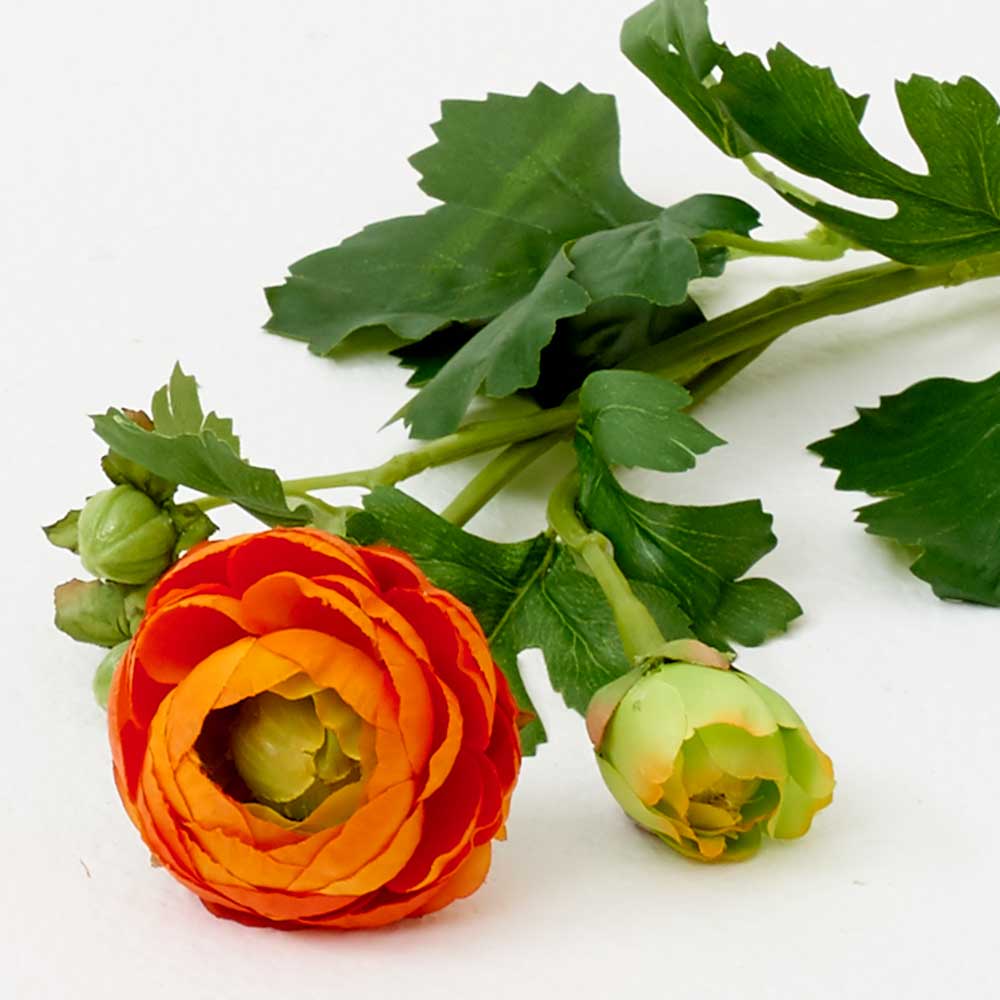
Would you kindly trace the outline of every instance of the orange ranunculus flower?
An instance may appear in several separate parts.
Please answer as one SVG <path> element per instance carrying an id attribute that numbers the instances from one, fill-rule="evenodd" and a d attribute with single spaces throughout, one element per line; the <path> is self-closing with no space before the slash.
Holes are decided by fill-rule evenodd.
<path id="1" fill-rule="evenodd" d="M 167 572 L 149 595 L 146 615 L 116 673 L 108 705 L 116 781 L 126 809 L 155 856 L 214 913 L 253 924 L 346 928 L 371 927 L 431 912 L 478 889 L 488 870 L 492 838 L 501 836 L 520 762 L 515 703 L 473 614 L 453 596 L 432 586 L 407 555 L 386 547 L 357 547 L 313 529 L 279 529 L 198 546 Z"/>

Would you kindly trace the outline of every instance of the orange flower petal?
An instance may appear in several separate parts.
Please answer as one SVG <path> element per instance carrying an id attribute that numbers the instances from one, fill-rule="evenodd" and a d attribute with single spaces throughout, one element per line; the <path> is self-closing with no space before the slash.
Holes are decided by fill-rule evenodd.
<path id="1" fill-rule="evenodd" d="M 243 622 L 240 602 L 232 597 L 213 595 L 199 595 L 167 604 L 145 618 L 134 640 L 135 656 L 144 672 L 153 680 L 162 684 L 177 684 L 210 653 L 249 634 Z"/>
<path id="2" fill-rule="evenodd" d="M 333 535 L 311 529 L 293 528 L 278 528 L 247 537 L 230 555 L 227 567 L 228 581 L 235 592 L 240 594 L 262 578 L 277 572 L 293 572 L 305 577 L 328 575 L 341 575 L 372 585 L 374 581 L 362 559 L 349 544 Z"/>
<path id="3" fill-rule="evenodd" d="M 425 801 L 425 833 L 410 862 L 388 886 L 395 892 L 408 892 L 422 889 L 437 879 L 448 862 L 471 844 L 483 796 L 482 773 L 471 752 L 463 751 L 456 760 L 455 765 L 447 780 L 437 793 Z"/>

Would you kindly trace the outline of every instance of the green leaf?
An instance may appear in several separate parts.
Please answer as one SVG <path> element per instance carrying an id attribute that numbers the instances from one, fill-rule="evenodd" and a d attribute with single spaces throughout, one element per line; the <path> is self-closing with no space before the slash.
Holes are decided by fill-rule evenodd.
<path id="1" fill-rule="evenodd" d="M 622 29 L 621 46 L 623 53 L 716 145 L 730 156 L 741 157 L 753 151 L 754 145 L 733 120 L 724 103 L 717 98 L 711 76 L 719 64 L 723 51 L 710 34 L 705 0 L 665 0 L 649 4 L 627 19 Z"/>
<path id="2" fill-rule="evenodd" d="M 448 361 L 440 371 L 403 409 L 402 414 L 415 438 L 435 438 L 449 433 L 457 428 L 470 402 L 482 385 L 490 396 L 503 397 L 538 381 L 541 351 L 553 337 L 558 319 L 583 312 L 589 301 L 586 292 L 568 276 L 574 265 L 564 253 L 559 253 L 553 260 L 546 272 L 529 294 L 482 329 Z"/>
<path id="3" fill-rule="evenodd" d="M 423 216 L 383 221 L 333 248 L 298 261 L 284 286 L 267 290 L 273 313 L 268 329 L 307 341 L 314 352 L 327 354 L 357 329 L 386 328 L 412 343 L 429 338 L 426 348 L 405 347 L 398 353 L 417 370 L 410 383 L 424 388 L 405 414 L 415 437 L 434 437 L 453 432 L 480 386 L 492 397 L 532 388 L 545 375 L 539 357 L 567 318 L 584 314 L 591 303 L 631 296 L 690 315 L 687 285 L 692 278 L 721 273 L 727 250 L 693 242 L 708 229 L 728 229 L 744 235 L 759 222 L 756 211 L 739 201 L 721 196 L 700 196 L 665 210 L 635 195 L 624 182 L 619 169 L 619 133 L 614 99 L 577 86 L 562 95 L 540 83 L 526 98 L 492 94 L 484 101 L 447 101 L 435 130 L 439 142 L 412 157 L 426 192 L 447 202 Z M 551 398 L 551 386 L 568 381 L 573 392 L 587 372 L 553 378 L 539 398 Z"/>
<path id="4" fill-rule="evenodd" d="M 209 431 L 221 442 L 229 446 L 236 455 L 240 455 L 240 442 L 233 432 L 233 421 L 229 418 L 223 418 L 212 412 L 205 416 L 202 409 L 195 377 L 184 374 L 178 362 L 172 372 L 169 382 L 154 393 L 152 401 L 152 418 L 155 431 L 170 437 L 177 437 L 184 434 L 200 434 L 203 430 Z"/>
<path id="5" fill-rule="evenodd" d="M 930 585 L 938 596 L 1000 607 L 1000 475 L 1000 377 L 999 373 L 978 383 L 944 378 L 923 381 L 894 396 L 883 397 L 878 408 L 860 409 L 858 421 L 833 431 L 831 437 L 810 445 L 826 466 L 840 470 L 836 485 L 840 490 L 859 490 L 884 499 L 860 509 L 858 517 L 869 532 L 921 550 L 911 570 Z"/>
<path id="6" fill-rule="evenodd" d="M 280 481 L 273 470 L 256 467 L 243 460 L 234 448 L 238 443 L 231 429 L 231 422 L 213 415 L 203 416 L 194 380 L 184 375 L 178 365 L 169 384 L 159 390 L 154 401 L 155 430 L 145 430 L 119 410 L 111 408 L 106 414 L 92 416 L 95 431 L 116 453 L 173 483 L 185 485 L 206 494 L 230 500 L 268 524 L 303 524 L 309 521 L 308 510 L 288 508 Z"/>
<path id="7" fill-rule="evenodd" d="M 378 520 L 380 538 L 408 551 L 434 583 L 458 597 L 472 609 L 489 638 L 494 658 L 504 671 L 523 711 L 534 713 L 517 668 L 516 655 L 525 648 L 541 648 L 554 688 L 562 693 L 569 706 L 582 713 L 595 690 L 630 669 L 619 640 L 611 612 L 596 582 L 576 569 L 571 556 L 550 536 L 544 535 L 507 545 L 482 539 L 452 525 L 396 489 L 380 487 L 365 498 L 366 514 Z M 655 587 L 641 586 L 640 594 L 667 636 L 689 635 L 686 619 L 672 596 Z M 522 746 L 528 754 L 545 738 L 540 721 L 535 719 L 521 733 Z"/>
<path id="8" fill-rule="evenodd" d="M 422 175 L 420 186 L 429 196 L 478 209 L 548 231 L 562 243 L 592 232 L 630 224 L 656 216 L 661 209 L 633 194 L 621 177 L 619 163 L 619 127 L 614 97 L 593 93 L 579 84 L 563 95 L 540 83 L 525 97 L 492 94 L 484 101 L 449 100 L 442 103 L 442 119 L 433 126 L 438 143 L 412 156 L 410 162 Z"/>
<path id="9" fill-rule="evenodd" d="M 695 466 L 697 456 L 725 442 L 682 411 L 692 403 L 689 393 L 678 385 L 647 373 L 624 371 L 601 371 L 590 375 L 583 386 L 580 399 L 582 425 L 588 433 L 597 452 L 606 463 L 636 466 L 668 472 L 684 471 Z"/>
<path id="10" fill-rule="evenodd" d="M 627 55 L 727 154 L 741 157 L 752 150 L 764 151 L 803 174 L 820 179 L 858 197 L 894 201 L 899 211 L 886 220 L 821 201 L 813 203 L 788 192 L 784 196 L 796 207 L 858 243 L 906 263 L 922 265 L 946 262 L 1000 250 L 1000 105 L 978 81 L 966 76 L 953 85 L 918 75 L 896 85 L 896 95 L 906 126 L 927 163 L 927 173 L 914 173 L 882 156 L 861 133 L 860 124 L 867 101 L 839 88 L 830 70 L 812 66 L 780 44 L 769 52 L 766 64 L 753 54 L 734 55 L 710 38 L 703 0 L 658 0 L 628 21 L 622 40 Z M 718 85 L 710 75 L 717 66 L 724 72 Z"/>
<path id="11" fill-rule="evenodd" d="M 421 215 L 391 219 L 370 226 L 339 245 L 307 257 L 293 265 L 284 285 L 265 290 L 272 313 L 267 330 L 307 342 L 314 353 L 326 355 L 355 331 L 375 327 L 387 328 L 404 340 L 417 341 L 454 321 L 490 320 L 529 293 L 563 242 L 546 231 L 463 206 L 447 204 Z"/>
<path id="12" fill-rule="evenodd" d="M 50 543 L 57 547 L 67 549 L 72 552 L 78 552 L 78 523 L 81 509 L 73 509 L 51 525 L 46 526 L 42 529 Z"/>
<path id="13" fill-rule="evenodd" d="M 802 613 L 793 597 L 769 581 L 744 581 L 739 579 L 777 543 L 771 530 L 772 518 L 763 511 L 758 500 L 709 507 L 681 506 L 652 502 L 635 496 L 621 487 L 596 451 L 587 431 L 579 432 L 576 443 L 581 479 L 579 510 L 588 524 L 611 540 L 618 565 L 630 579 L 646 581 L 672 594 L 691 623 L 695 635 L 707 643 L 725 648 L 730 641 L 752 646 L 787 629 L 788 622 Z"/>

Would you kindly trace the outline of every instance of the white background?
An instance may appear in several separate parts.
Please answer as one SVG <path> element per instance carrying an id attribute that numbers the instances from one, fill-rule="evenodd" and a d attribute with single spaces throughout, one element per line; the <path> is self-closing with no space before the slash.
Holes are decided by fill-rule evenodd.
<path id="1" fill-rule="evenodd" d="M 629 824 L 602 788 L 579 721 L 545 690 L 536 657 L 525 657 L 552 740 L 526 767 L 487 886 L 467 902 L 385 931 L 343 935 L 252 930 L 212 918 L 162 871 L 153 870 L 113 791 L 103 717 L 89 691 L 98 649 L 75 644 L 51 628 L 50 588 L 80 571 L 73 556 L 47 547 L 38 528 L 103 485 L 86 415 L 113 405 L 143 405 L 177 359 L 198 375 L 208 404 L 235 418 L 250 458 L 292 477 L 372 464 L 405 446 L 401 430 L 375 431 L 406 397 L 403 374 L 385 362 L 317 360 L 298 344 L 262 334 L 264 285 L 279 282 L 286 264 L 377 219 L 424 208 L 406 156 L 429 143 L 440 98 L 526 92 L 538 78 L 562 89 L 580 80 L 620 97 L 625 175 L 642 195 L 665 204 L 702 190 L 743 195 L 763 209 L 769 238 L 798 234 L 803 221 L 707 143 L 617 52 L 617 27 L 633 3 L 607 0 L 483 0 L 133 3 L 10 3 L 0 40 L 3 152 L 0 156 L 0 332 L 4 363 L 0 415 L 3 439 L 0 751 L 0 992 L 5 997 L 540 997 L 920 997 L 992 995 L 1000 817 L 996 758 L 1000 611 L 941 603 L 906 570 L 906 557 L 851 522 L 860 497 L 841 493 L 803 446 L 853 418 L 853 410 L 931 374 L 981 379 L 1000 368 L 999 282 L 924 296 L 795 332 L 701 410 L 701 418 L 729 441 L 686 477 L 634 476 L 631 485 L 654 497 L 711 502 L 762 496 L 782 544 L 760 566 L 798 596 L 808 612 L 787 637 L 743 656 L 742 665 L 787 694 L 837 763 L 837 799 L 802 842 L 771 844 L 744 866 L 705 867 L 685 861 Z M 1000 91 L 995 46 L 1000 21 L 986 0 L 713 0 L 716 33 L 737 47 L 759 50 L 780 38 L 814 62 L 835 65 L 843 85 L 875 95 L 866 127 L 886 151 L 918 167 L 891 100 L 891 80 L 915 70 L 950 79 L 966 71 Z M 773 286 L 865 262 L 859 256 L 844 266 L 741 261 L 701 301 L 713 313 Z M 521 486 L 474 521 L 481 534 L 514 539 L 541 527 L 541 489 Z M 469 463 L 414 480 L 412 491 L 434 505 L 448 501 L 476 466 Z M 238 512 L 222 519 L 226 531 L 248 524 Z"/>

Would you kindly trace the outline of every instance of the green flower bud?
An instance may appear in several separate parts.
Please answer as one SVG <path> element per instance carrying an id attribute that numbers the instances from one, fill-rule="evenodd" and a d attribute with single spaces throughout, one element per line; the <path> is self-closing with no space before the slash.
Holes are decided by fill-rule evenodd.
<path id="1" fill-rule="evenodd" d="M 617 801 L 631 818 L 682 854 L 704 861 L 740 860 L 756 852 L 764 832 L 775 838 L 795 838 L 807 833 L 814 814 L 831 802 L 834 783 L 832 763 L 815 743 L 799 716 L 781 696 L 746 673 L 688 662 L 670 662 L 634 672 L 596 692 L 586 716 L 602 776 Z"/>
<path id="2" fill-rule="evenodd" d="M 79 552 L 83 566 L 97 577 L 127 584 L 144 584 L 158 577 L 171 563 L 177 536 L 176 530 L 170 517 L 147 496 L 129 485 L 123 484 L 94 495 L 84 506 L 78 521 Z"/>

